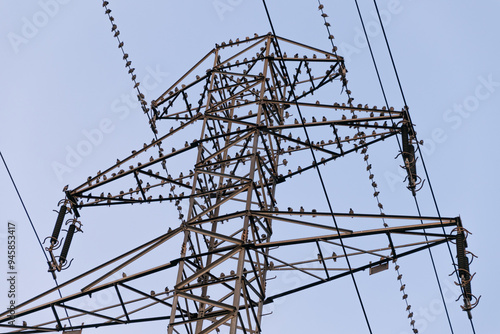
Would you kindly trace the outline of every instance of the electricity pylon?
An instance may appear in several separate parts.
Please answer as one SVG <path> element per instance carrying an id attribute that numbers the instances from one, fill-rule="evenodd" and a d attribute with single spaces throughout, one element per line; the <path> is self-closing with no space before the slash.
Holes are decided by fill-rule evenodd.
<path id="1" fill-rule="evenodd" d="M 284 187 L 289 190 L 318 168 L 350 154 L 365 153 L 368 147 L 393 136 L 402 136 L 403 156 L 411 190 L 415 191 L 418 181 L 412 144 L 415 139 L 406 111 L 355 105 L 348 91 L 344 59 L 338 55 L 272 35 L 265 35 L 219 44 L 153 103 L 148 115 L 157 139 L 140 147 L 129 156 L 65 193 L 48 250 L 51 257 L 50 270 L 54 275 L 68 265 L 69 247 L 75 233 L 81 230 L 80 213 L 90 207 L 148 203 L 175 205 L 179 212 L 178 225 L 156 238 L 61 285 L 62 289 L 76 288 L 75 292 L 65 297 L 47 301 L 56 292 L 55 288 L 18 306 L 17 319 L 27 321 L 15 329 L 23 333 L 69 330 L 159 320 L 168 321 L 168 333 L 260 333 L 264 306 L 276 299 L 368 269 L 372 273 L 382 271 L 399 258 L 452 241 L 457 242 L 460 260 L 465 258 L 464 232 L 459 218 L 380 214 L 336 213 L 288 206 Z M 292 289 L 273 285 L 275 293 L 270 295 L 267 289 L 268 273 L 278 276 L 291 269 L 300 277 L 300 285 Z M 108 290 L 115 297 L 116 303 L 100 308 L 83 308 L 86 299 Z M 156 265 L 130 273 L 133 264 L 141 263 L 148 256 L 157 260 Z M 346 102 L 321 103 L 317 97 L 332 99 L 333 92 L 342 92 Z M 61 226 L 69 213 L 68 230 L 64 243 L 58 239 Z M 45 317 L 36 325 L 29 318 L 40 313 Z M 9 316 L 3 313 L 0 326 L 8 327 Z M 180 249 L 180 254 L 159 251 L 168 244 L 168 249 Z M 391 221 L 392 227 L 376 228 L 376 223 Z M 470 284 L 465 276 L 463 285 L 469 287 L 464 297 L 470 300 Z M 165 278 L 172 279 L 170 288 Z M 462 261 L 463 273 L 467 262 Z M 33 306 L 40 299 L 41 305 Z"/>

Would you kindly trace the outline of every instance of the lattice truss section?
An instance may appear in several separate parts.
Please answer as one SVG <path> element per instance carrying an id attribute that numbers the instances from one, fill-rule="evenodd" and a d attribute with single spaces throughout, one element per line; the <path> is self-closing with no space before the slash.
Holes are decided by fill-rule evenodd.
<path id="1" fill-rule="evenodd" d="M 54 274 L 66 266 L 69 246 L 74 234 L 81 229 L 80 212 L 86 207 L 149 203 L 175 205 L 180 216 L 168 219 L 170 230 L 165 234 L 63 284 L 66 297 L 58 299 L 54 289 L 18 306 L 17 319 L 27 321 L 18 328 L 23 333 L 87 328 L 155 320 L 167 320 L 169 333 L 260 333 L 264 305 L 280 297 L 334 280 L 350 274 L 338 240 L 342 237 L 354 272 L 368 269 L 375 272 L 385 269 L 395 259 L 456 239 L 456 228 L 462 226 L 458 218 L 446 218 L 344 213 L 335 214 L 340 230 L 333 227 L 332 213 L 288 207 L 286 194 L 280 193 L 280 185 L 299 186 L 303 175 L 315 173 L 317 166 L 312 160 L 310 150 L 314 151 L 320 166 L 351 153 L 365 152 L 368 146 L 401 133 L 406 124 L 405 112 L 353 103 L 346 91 L 346 71 L 342 57 L 279 37 L 265 35 L 219 44 L 151 105 L 150 120 L 158 139 L 137 149 L 114 165 L 90 177 L 78 187 L 66 191 L 49 249 L 51 258 L 50 269 Z M 273 284 L 268 275 L 278 276 L 294 270 L 300 278 L 301 285 L 291 290 L 276 285 L 271 288 L 278 293 L 268 295 L 266 287 Z M 110 290 L 115 303 L 101 308 L 88 307 L 87 300 Z M 64 245 L 60 243 L 59 232 L 66 215 L 72 216 Z M 130 273 L 132 264 L 149 263 L 141 269 Z M 276 48 L 277 39 L 284 53 L 280 59 Z M 382 228 L 382 219 L 390 220 L 392 227 Z M 8 316 L 4 313 L 0 326 L 8 326 Z M 345 96 L 344 103 L 333 100 L 335 96 Z M 310 141 L 306 140 L 304 128 L 309 131 Z M 305 118 L 298 117 L 297 104 Z M 179 249 L 181 254 L 164 250 Z M 284 67 L 289 71 L 290 81 L 285 74 Z"/>

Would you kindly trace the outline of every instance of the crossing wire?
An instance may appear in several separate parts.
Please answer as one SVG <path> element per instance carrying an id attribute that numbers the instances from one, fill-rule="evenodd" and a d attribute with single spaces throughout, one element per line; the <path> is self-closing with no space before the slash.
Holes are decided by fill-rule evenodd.
<path id="1" fill-rule="evenodd" d="M 398 84 L 405 107 L 407 104 L 406 99 L 392 53 L 385 30 L 380 14 L 378 6 L 376 0 L 373 0 L 379 21 L 387 48 Z M 417 147 L 422 163 L 426 177 L 427 178 L 434 205 L 439 218 L 442 224 L 442 219 L 437 201 L 432 185 L 426 165 L 424 159 L 418 140 L 416 142 Z M 448 249 L 451 260 L 455 269 L 455 273 L 459 283 L 460 281 L 459 272 L 452 253 L 449 241 L 447 240 L 446 244 Z M 430 254 L 436 275 L 436 276 L 441 293 L 441 296 L 443 296 L 441 285 L 437 276 L 437 272 L 435 266 L 431 250 L 429 249 Z M 475 328 L 473 322 L 472 317 L 469 317 L 469 319 L 472 331 L 475 334 Z M 420 207 L 419 209 L 416 195 L 415 200 L 418 211 L 420 216 Z M 413 129 L 413 124 L 411 121 L 411 117 L 408 112 L 408 114 L 410 125 Z M 462 293 L 466 293 L 461 285 L 460 285 Z M 447 311 L 447 308 L 443 298 L 443 303 Z M 443 233 L 445 228 L 442 225 Z M 448 311 L 446 312 L 448 317 L 449 321 Z M 451 321 L 450 324 L 451 327 Z"/>
<path id="2" fill-rule="evenodd" d="M 388 101 L 378 68 L 369 39 L 359 5 L 357 0 L 355 0 L 357 10 L 362 26 L 367 43 L 374 66 L 386 106 L 388 106 Z M 445 311 L 450 330 L 452 334 L 454 334 L 454 332 L 449 313 L 444 297 L 440 281 L 435 264 L 434 258 L 430 247 L 428 250 L 436 280 L 439 288 L 441 298 Z M 418 204 L 417 198 L 415 193 L 414 198 L 419 216 L 421 217 L 421 213 Z M 396 137 L 400 151 L 402 151 L 401 144 L 398 137 Z M 408 110 L 406 100 L 403 96 L 403 100 L 405 105 L 405 109 Z M 402 93 L 402 87 L 399 80 L 398 75 L 397 77 L 401 91 Z M 426 241 L 428 241 L 427 235 L 425 237 Z M 382 21 L 380 21 L 382 28 L 383 29 Z M 391 61 L 393 59 L 391 53 Z M 410 124 L 412 124 L 411 121 L 410 119 Z M 439 216 L 439 217 L 441 221 L 441 217 Z M 418 146 L 418 140 L 417 143 Z"/>
<path id="3" fill-rule="evenodd" d="M 120 38 L 120 31 L 119 31 L 114 18 L 111 14 L 112 10 L 108 6 L 110 1 L 103 0 L 101 5 L 105 8 L 105 12 L 112 26 L 111 31 L 118 42 L 118 47 L 121 51 L 125 62 L 125 67 L 128 68 L 128 72 L 131 77 L 131 79 L 134 84 L 133 88 L 136 90 L 138 99 L 141 105 L 141 108 L 148 118 L 152 130 L 157 140 L 156 134 L 157 132 L 155 128 L 153 120 L 149 114 L 149 110 L 147 106 L 144 95 L 139 88 L 140 84 L 139 80 L 136 80 L 136 74 L 134 74 L 135 68 L 132 67 L 132 63 L 129 59 L 129 54 L 125 52 L 124 46 L 124 42 Z"/>
<path id="4" fill-rule="evenodd" d="M 406 100 L 399 76 L 388 40 L 381 18 L 376 0 L 374 0 L 374 4 L 381 27 L 393 68 L 398 84 L 403 101 L 406 107 L 407 103 Z M 436 197 L 430 179 L 423 155 L 421 151 L 420 146 L 418 140 L 416 142 L 417 147 L 422 163 L 426 177 L 428 181 L 430 191 L 432 196 L 433 202 L 439 218 L 442 224 L 442 220 Z M 450 321 L 446 305 L 444 299 L 440 283 L 437 274 L 431 250 L 429 249 L 430 256 L 433 264 L 434 269 L 443 301 L 444 306 L 448 317 L 448 321 Z M 457 266 L 453 257 L 450 245 L 448 239 L 446 243 L 448 248 L 448 249 L 454 268 L 457 269 Z M 472 318 L 469 318 L 471 327 L 474 334 L 475 330 Z M 421 215 L 419 206 L 418 205 L 417 197 L 415 196 L 415 201 L 418 211 L 419 215 Z M 455 270 L 456 275 L 459 283 L 460 282 L 459 271 Z M 410 124 L 413 128 L 413 124 L 411 120 L 411 116 L 408 114 Z M 460 286 L 463 294 L 464 290 L 462 286 Z M 442 228 L 444 232 L 444 227 L 442 227 Z M 451 328 L 451 321 L 450 326 Z"/>
<path id="5" fill-rule="evenodd" d="M 318 166 L 317 160 L 311 144 L 309 148 L 314 161 L 323 192 L 336 229 L 339 236 L 339 240 L 341 245 L 356 292 L 365 320 L 367 326 L 370 333 L 371 334 L 373 333 L 371 327 L 363 301 L 353 272 L 341 234 L 335 217 L 333 211 L 332 205 L 320 170 L 317 166 Z M 305 125 L 295 92 L 293 86 L 291 86 L 291 90 L 295 103 L 298 112 L 301 120 L 302 125 L 307 141 L 310 142 L 309 134 Z M 281 50 L 279 46 L 279 41 L 275 38 L 276 44 L 277 57 L 281 64 L 280 64 L 288 81 L 291 82 L 287 69 L 283 61 Z M 276 38 L 276 34 L 272 20 L 265 0 L 262 0 L 266 13 L 273 34 Z"/>
<path id="6" fill-rule="evenodd" d="M 400 290 L 402 294 L 404 301 L 406 305 L 406 311 L 410 320 L 410 326 L 415 334 L 419 331 L 415 326 L 415 321 L 413 318 L 414 314 L 412 310 L 411 311 L 411 306 L 408 300 L 408 295 L 406 291 L 406 284 L 404 284 L 400 270 L 400 266 L 396 263 L 395 269 L 400 286 Z M 334 37 L 330 30 L 330 24 L 327 20 L 328 15 L 324 12 L 324 6 L 320 0 L 318 0 L 318 9 L 320 10 L 328 35 L 332 48 L 333 52 L 337 55 L 337 49 L 333 41 Z M 374 196 L 377 202 L 379 210 L 381 215 L 384 215 L 383 205 L 382 204 L 379 197 L 380 192 L 377 190 L 376 183 L 372 181 L 372 185 L 374 189 Z M 364 155 L 364 160 L 367 166 L 367 170 L 369 173 L 369 179 L 373 181 L 374 179 L 374 175 L 371 171 L 372 166 L 369 161 L 369 157 L 365 150 L 361 151 Z M 382 221 L 385 228 L 389 226 L 386 222 L 385 218 L 382 216 Z M 350 91 L 346 85 L 346 90 L 350 99 Z M 394 121 L 391 114 L 389 114 L 392 123 L 394 126 Z M 388 105 L 385 106 L 389 109 Z M 396 262 L 396 259 L 393 260 Z M 384 94 L 385 97 L 385 91 Z"/>
<path id="7" fill-rule="evenodd" d="M 388 40 L 378 7 L 376 0 L 373 0 L 377 15 L 388 51 L 401 94 L 406 110 L 408 110 L 407 103 L 399 76 Z M 364 21 L 357 0 L 355 0 L 357 9 L 370 52 L 377 76 L 382 92 L 386 105 L 388 105 L 387 99 L 372 49 L 369 40 L 364 23 Z M 441 297 L 445 310 L 451 333 L 454 333 L 451 321 L 439 278 L 431 249 L 428 249 L 431 261 Z M 419 153 L 432 196 L 433 202 L 439 218 L 442 224 L 442 219 L 435 195 L 421 149 L 418 140 L 416 140 L 417 149 Z M 456 270 L 457 266 L 453 257 L 449 241 L 447 240 L 447 246 L 453 266 Z M 415 204 L 419 215 L 421 218 L 421 213 L 416 194 L 414 196 Z M 473 333 L 475 334 L 475 328 L 472 319 L 470 318 L 470 322 Z M 411 116 L 408 114 L 410 125 L 413 129 L 413 124 L 411 120 Z M 460 283 L 460 278 L 457 269 L 455 272 Z M 396 137 L 400 148 L 401 151 L 401 145 L 398 137 Z M 461 285 L 461 289 L 463 293 L 463 288 Z"/>
<path id="8" fill-rule="evenodd" d="M 124 45 L 124 41 L 120 37 L 120 32 L 115 21 L 115 18 L 111 15 L 112 11 L 109 7 L 109 1 L 103 0 L 102 2 L 102 6 L 105 10 L 105 14 L 108 18 L 111 24 L 111 31 L 116 39 L 118 43 L 118 47 L 121 51 L 125 62 L 125 67 L 128 68 L 128 74 L 130 74 L 133 84 L 133 88 L 137 91 L 137 96 L 141 106 L 141 108 L 148 118 L 149 123 L 159 150 L 159 154 L 161 155 L 161 142 L 158 142 L 158 131 L 157 131 L 155 118 L 151 116 L 154 115 L 154 112 L 150 115 L 150 111 L 147 105 L 144 94 L 140 91 L 140 83 L 135 73 L 135 69 L 132 65 L 132 63 L 129 59 L 129 54 L 125 52 Z M 165 163 L 163 167 L 168 176 L 168 169 Z"/>
<path id="9" fill-rule="evenodd" d="M 11 181 L 24 210 L 32 229 L 39 244 L 43 253 L 47 263 L 50 263 L 49 259 L 45 251 L 39 236 L 29 213 L 20 193 L 12 175 L 5 159 L 1 151 L 0 152 L 0 156 Z M 53 278 L 58 291 L 59 296 L 62 298 L 62 294 L 59 288 L 59 285 L 56 278 L 54 276 Z M 67 317 L 70 325 L 72 327 L 70 319 L 66 308 L 64 308 Z"/>

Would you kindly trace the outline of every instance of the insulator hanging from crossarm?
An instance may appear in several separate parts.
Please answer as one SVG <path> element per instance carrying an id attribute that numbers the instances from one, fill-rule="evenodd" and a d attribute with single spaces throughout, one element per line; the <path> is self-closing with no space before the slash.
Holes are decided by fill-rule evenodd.
<path id="1" fill-rule="evenodd" d="M 50 239 L 50 246 L 44 249 L 49 252 L 50 258 L 47 263 L 49 267 L 48 271 L 52 273 L 53 277 L 56 279 L 55 272 L 65 269 L 69 266 L 66 260 L 67 254 L 73 235 L 77 231 L 81 231 L 81 224 L 77 219 L 79 215 L 77 208 L 76 202 L 69 191 L 67 191 L 67 187 L 63 188 L 67 197 L 58 203 L 61 204 L 53 231 L 52 235 L 47 237 L 46 239 Z M 64 222 L 66 213 L 72 213 L 75 218 L 69 219 L 65 224 L 71 223 L 67 235 L 61 255 L 64 255 L 57 257 L 54 252 L 61 247 L 62 241 L 58 241 L 63 222 Z"/>
<path id="2" fill-rule="evenodd" d="M 62 225 L 67 209 L 65 205 L 61 205 L 56 222 L 54 228 L 51 238 L 51 245 L 57 244 L 59 235 Z"/>
<path id="3" fill-rule="evenodd" d="M 412 192 L 415 196 L 416 189 L 415 189 L 419 179 L 417 173 L 416 168 L 416 164 L 415 149 L 412 143 L 412 140 L 415 139 L 415 135 L 409 119 L 408 109 L 406 107 L 403 111 L 403 119 L 401 128 L 402 144 L 402 154 L 404 162 L 404 167 L 408 174 L 408 187 Z"/>
<path id="4" fill-rule="evenodd" d="M 407 152 L 409 149 L 410 143 L 409 134 L 409 130 L 408 125 L 406 121 L 403 121 L 401 128 L 402 144 L 402 146 L 403 152 Z"/>
<path id="5" fill-rule="evenodd" d="M 462 285 L 464 289 L 464 293 L 465 293 L 467 297 L 471 295 L 471 286 L 470 282 L 471 278 L 469 267 L 469 261 L 466 255 L 466 250 L 467 244 L 465 232 L 464 228 L 462 227 L 460 219 L 458 217 L 458 223 L 456 241 L 457 254 L 458 266 L 458 270 Z"/>
<path id="6" fill-rule="evenodd" d="M 59 258 L 59 265 L 62 266 L 66 263 L 67 256 L 72 239 L 76 229 L 76 225 L 74 223 L 69 226 L 65 241 L 60 255 Z"/>
<path id="7" fill-rule="evenodd" d="M 413 145 L 409 143 L 408 149 L 404 154 L 405 161 L 405 165 L 409 170 L 409 175 L 412 179 L 412 184 L 416 184 L 416 177 L 417 175 L 416 170 L 416 166 L 415 149 Z"/>
<path id="8" fill-rule="evenodd" d="M 459 279 L 459 283 L 455 283 L 461 286 L 463 290 L 462 294 L 459 298 L 463 297 L 464 305 L 460 307 L 468 313 L 469 319 L 472 319 L 471 310 L 476 307 L 481 296 L 477 297 L 472 294 L 471 287 L 471 281 L 475 274 L 471 275 L 469 266 L 470 262 L 467 256 L 467 243 L 466 238 L 469 233 L 462 225 L 460 217 L 457 217 L 456 241 L 458 269 L 451 274 L 458 272 Z"/>

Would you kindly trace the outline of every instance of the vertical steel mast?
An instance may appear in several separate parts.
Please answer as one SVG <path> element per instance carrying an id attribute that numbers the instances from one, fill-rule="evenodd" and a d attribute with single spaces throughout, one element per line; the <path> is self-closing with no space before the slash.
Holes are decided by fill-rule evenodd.
<path id="1" fill-rule="evenodd" d="M 227 60 L 223 59 L 219 51 L 224 47 L 216 48 L 214 52 L 215 63 L 213 69 L 207 75 L 208 90 L 194 176 L 181 256 L 209 253 L 206 257 L 199 255 L 190 269 L 185 261 L 180 261 L 170 322 L 169 333 L 173 333 L 175 327 L 185 324 L 185 320 L 178 322 L 175 317 L 183 316 L 180 305 L 191 305 L 190 310 L 197 310 L 195 333 L 207 332 L 224 324 L 229 326 L 231 334 L 242 328 L 252 333 L 260 331 L 260 321 L 265 293 L 267 250 L 255 250 L 242 246 L 269 241 L 272 228 L 272 218 L 261 222 L 250 213 L 256 211 L 272 213 L 275 209 L 275 189 L 278 182 L 279 144 L 271 134 L 261 131 L 261 127 L 270 127 L 274 120 L 284 119 L 284 104 L 269 104 L 266 100 L 278 100 L 285 95 L 286 83 L 279 87 L 275 87 L 277 78 L 272 76 L 269 58 L 272 52 L 274 38 L 267 36 L 251 42 L 260 44 L 256 59 L 240 66 L 252 69 L 256 74 L 236 72 Z M 160 100 L 155 103 L 160 106 L 169 100 Z M 248 318 L 238 313 L 241 307 L 246 314 Z M 245 105 L 253 106 L 254 111 L 250 111 Z M 259 224 L 263 224 L 263 228 L 259 230 Z M 259 231 L 268 231 L 264 235 Z"/>

